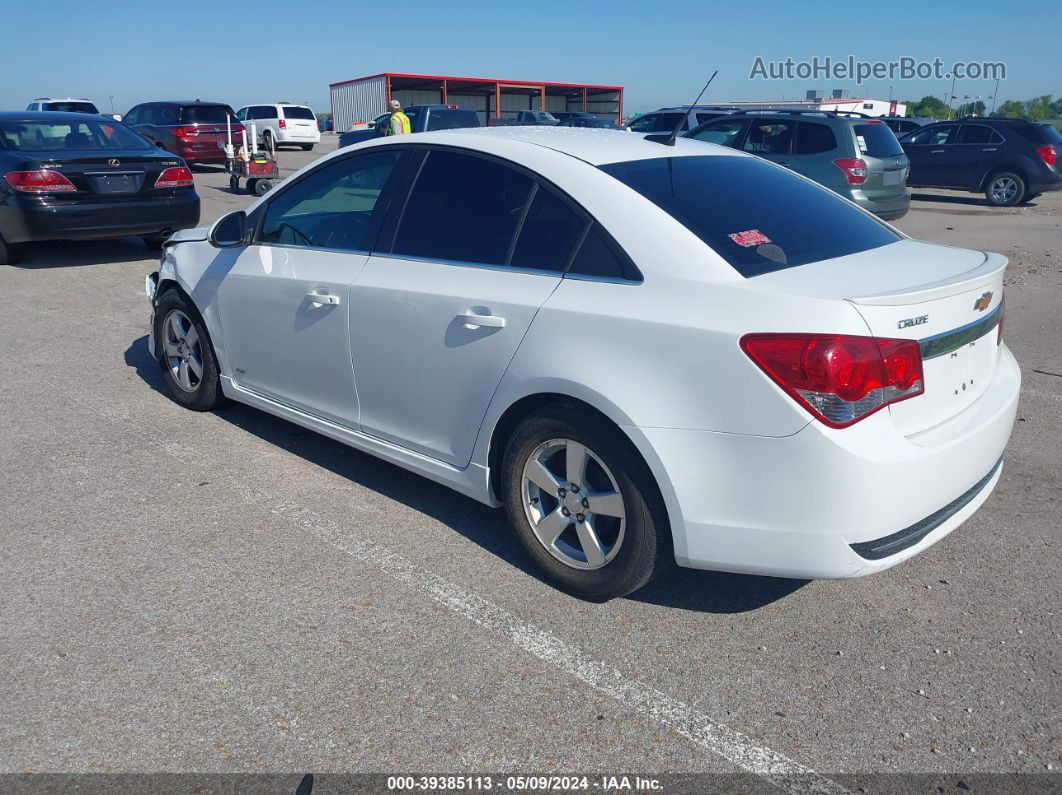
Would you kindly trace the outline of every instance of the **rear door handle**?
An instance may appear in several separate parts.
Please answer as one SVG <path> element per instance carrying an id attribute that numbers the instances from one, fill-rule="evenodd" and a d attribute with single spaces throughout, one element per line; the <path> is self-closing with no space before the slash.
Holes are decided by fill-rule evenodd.
<path id="1" fill-rule="evenodd" d="M 936 154 L 939 153 L 943 153 L 944 151 L 943 149 L 940 149 L 936 150 L 930 150 L 930 153 Z"/>
<path id="2" fill-rule="evenodd" d="M 470 311 L 457 316 L 457 319 L 461 320 L 467 328 L 473 328 L 484 327 L 495 328 L 502 328 L 506 326 L 506 321 L 504 317 L 492 315 L 482 315 Z"/>
<path id="3" fill-rule="evenodd" d="M 314 307 L 318 307 L 326 305 L 338 305 L 342 302 L 339 296 L 312 291 L 305 296 L 310 300 Z"/>
<path id="4" fill-rule="evenodd" d="M 997 150 L 997 147 L 986 147 L 981 151 L 988 152 L 993 152 Z"/>

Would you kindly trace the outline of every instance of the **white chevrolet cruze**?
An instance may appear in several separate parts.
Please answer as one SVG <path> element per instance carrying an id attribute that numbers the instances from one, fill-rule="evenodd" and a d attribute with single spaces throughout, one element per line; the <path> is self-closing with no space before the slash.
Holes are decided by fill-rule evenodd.
<path id="1" fill-rule="evenodd" d="M 914 241 L 815 183 L 749 154 L 681 138 L 672 146 L 617 131 L 528 127 L 430 133 L 376 140 L 341 150 L 304 168 L 250 208 L 174 236 L 147 288 L 153 309 L 150 344 L 176 402 L 207 411 L 229 398 L 267 411 L 416 472 L 490 505 L 501 505 L 529 555 L 562 587 L 588 598 L 616 597 L 643 586 L 672 560 L 688 567 L 805 578 L 852 577 L 880 571 L 922 551 L 955 529 L 985 501 L 996 483 L 1017 407 L 1020 369 L 1002 341 L 1004 257 Z"/>

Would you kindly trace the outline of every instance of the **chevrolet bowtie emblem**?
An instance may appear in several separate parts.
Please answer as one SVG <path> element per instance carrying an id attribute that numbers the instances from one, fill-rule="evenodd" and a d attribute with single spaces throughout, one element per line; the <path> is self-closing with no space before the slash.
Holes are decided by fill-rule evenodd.
<path id="1" fill-rule="evenodd" d="M 974 303 L 974 310 L 983 311 L 990 305 L 993 293 L 990 291 L 982 294 Z"/>

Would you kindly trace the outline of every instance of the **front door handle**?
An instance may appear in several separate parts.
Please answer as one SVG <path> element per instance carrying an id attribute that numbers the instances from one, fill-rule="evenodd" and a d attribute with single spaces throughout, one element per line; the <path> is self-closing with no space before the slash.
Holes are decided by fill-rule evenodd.
<path id="1" fill-rule="evenodd" d="M 326 305 L 338 305 L 342 302 L 339 296 L 337 296 L 314 291 L 309 293 L 305 296 L 310 300 L 314 307 L 318 307 Z"/>
<path id="2" fill-rule="evenodd" d="M 993 152 L 997 150 L 997 147 L 986 147 L 981 151 L 988 152 Z"/>
<path id="3" fill-rule="evenodd" d="M 498 328 L 503 328 L 506 323 L 505 318 L 493 315 L 484 315 L 475 313 L 470 311 L 457 316 L 457 319 L 461 320 L 467 328 L 477 328 L 481 327 Z"/>
<path id="4" fill-rule="evenodd" d="M 930 153 L 936 154 L 939 153 L 943 153 L 944 151 L 943 149 L 940 149 L 936 150 L 930 150 Z"/>

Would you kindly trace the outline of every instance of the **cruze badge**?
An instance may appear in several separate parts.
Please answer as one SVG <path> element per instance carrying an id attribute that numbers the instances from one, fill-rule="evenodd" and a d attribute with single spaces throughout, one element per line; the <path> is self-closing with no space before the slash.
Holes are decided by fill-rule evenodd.
<path id="1" fill-rule="evenodd" d="M 107 161 L 109 166 L 113 167 L 117 167 L 121 165 L 121 161 L 117 159 L 111 159 Z"/>
<path id="2" fill-rule="evenodd" d="M 897 325 L 898 329 L 903 329 L 924 324 L 928 322 L 928 315 L 923 315 L 917 317 L 904 319 L 900 320 Z"/>
<path id="3" fill-rule="evenodd" d="M 990 290 L 982 294 L 974 303 L 974 310 L 983 311 L 990 305 L 993 294 Z"/>

